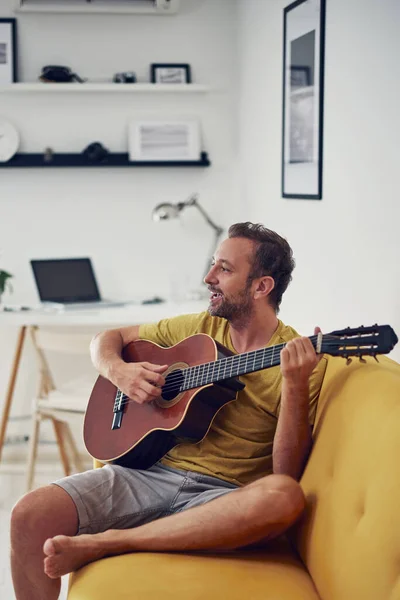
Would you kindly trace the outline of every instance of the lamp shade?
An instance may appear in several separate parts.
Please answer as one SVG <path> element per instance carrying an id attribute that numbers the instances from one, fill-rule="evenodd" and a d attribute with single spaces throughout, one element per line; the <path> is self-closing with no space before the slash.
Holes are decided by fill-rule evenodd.
<path id="1" fill-rule="evenodd" d="M 156 206 L 153 210 L 152 217 L 154 221 L 166 220 L 174 218 L 177 218 L 181 209 L 178 205 L 174 205 L 170 203 L 163 203 Z"/>

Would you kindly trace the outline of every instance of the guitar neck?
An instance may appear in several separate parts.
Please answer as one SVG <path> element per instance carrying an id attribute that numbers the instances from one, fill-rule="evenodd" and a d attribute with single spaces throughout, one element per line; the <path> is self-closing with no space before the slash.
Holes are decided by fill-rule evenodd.
<path id="1" fill-rule="evenodd" d="M 193 388 L 239 376 L 280 365 L 280 353 L 286 344 L 284 343 L 237 355 L 222 358 L 212 362 L 203 364 L 188 368 L 184 370 L 184 379 L 181 391 L 188 390 Z M 317 342 L 318 336 L 314 335 L 309 337 L 315 349 Z"/>
<path id="2" fill-rule="evenodd" d="M 174 392 L 178 393 L 195 388 L 240 376 L 279 365 L 281 352 L 287 343 L 283 343 L 236 355 L 221 358 L 215 361 L 181 369 L 177 368 L 166 376 L 166 382 L 162 389 L 164 394 L 171 396 L 167 399 L 175 398 Z M 319 333 L 308 338 L 318 354 L 322 353 L 346 358 L 353 357 L 371 356 L 375 357 L 379 354 L 385 354 L 391 351 L 398 341 L 397 335 L 389 325 L 375 325 L 366 327 L 361 326 L 357 328 L 346 328 L 342 330 L 335 330 L 328 334 Z M 127 397 L 122 391 L 118 390 L 115 399 L 114 412 L 120 413 Z"/>

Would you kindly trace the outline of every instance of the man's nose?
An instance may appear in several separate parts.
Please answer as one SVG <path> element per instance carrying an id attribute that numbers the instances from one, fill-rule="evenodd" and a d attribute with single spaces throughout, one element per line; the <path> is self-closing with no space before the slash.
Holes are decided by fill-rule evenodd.
<path id="1" fill-rule="evenodd" d="M 217 282 L 218 280 L 216 274 L 216 270 L 215 265 L 212 265 L 207 273 L 204 278 L 204 283 L 207 284 L 212 284 Z"/>

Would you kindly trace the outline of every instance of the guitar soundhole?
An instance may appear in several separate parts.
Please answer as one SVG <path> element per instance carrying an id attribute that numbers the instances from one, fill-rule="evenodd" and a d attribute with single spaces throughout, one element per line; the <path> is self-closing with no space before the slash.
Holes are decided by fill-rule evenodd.
<path id="1" fill-rule="evenodd" d="M 166 376 L 165 382 L 161 396 L 163 400 L 167 401 L 171 401 L 175 399 L 177 395 L 181 392 L 180 388 L 184 380 L 184 376 L 182 370 L 178 369 L 171 372 Z"/>

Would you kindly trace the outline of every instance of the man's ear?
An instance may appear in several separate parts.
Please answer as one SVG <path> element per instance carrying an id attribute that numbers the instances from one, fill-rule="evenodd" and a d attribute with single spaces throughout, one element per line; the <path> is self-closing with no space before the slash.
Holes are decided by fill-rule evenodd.
<path id="1" fill-rule="evenodd" d="M 259 279 L 256 287 L 254 293 L 254 298 L 261 297 L 267 297 L 275 287 L 275 283 L 273 278 L 269 276 L 264 276 Z"/>

